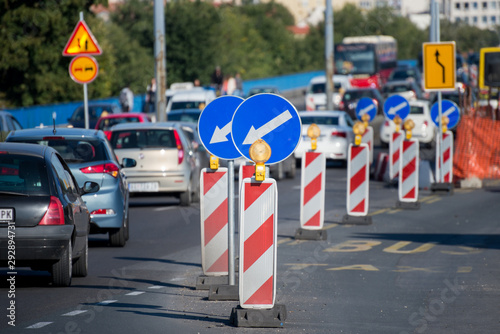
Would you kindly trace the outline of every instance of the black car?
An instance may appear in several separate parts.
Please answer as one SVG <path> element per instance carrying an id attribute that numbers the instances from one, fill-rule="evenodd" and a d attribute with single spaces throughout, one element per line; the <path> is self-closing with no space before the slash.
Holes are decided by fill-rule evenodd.
<path id="1" fill-rule="evenodd" d="M 366 97 L 373 99 L 378 109 L 377 114 L 383 114 L 383 108 L 384 100 L 381 94 L 378 89 L 372 88 L 357 88 L 355 89 L 350 89 L 345 91 L 339 106 L 339 109 L 346 112 L 353 119 L 357 119 L 355 111 L 356 109 L 357 103 L 361 98 Z"/>
<path id="2" fill-rule="evenodd" d="M 99 118 L 106 115 L 111 114 L 117 114 L 122 112 L 120 108 L 117 104 L 111 103 L 99 103 L 95 102 L 88 105 L 89 122 L 89 129 L 94 129 L 96 125 Z M 68 120 L 69 126 L 76 128 L 85 128 L 85 121 L 84 104 L 76 108 L 72 115 Z"/>
<path id="3" fill-rule="evenodd" d="M 99 185 L 94 182 L 85 182 L 83 188 L 79 188 L 69 168 L 56 150 L 46 146 L 32 144 L 10 143 L 0 143 L 0 266 L 5 267 L 12 271 L 19 267 L 30 267 L 34 270 L 45 270 L 51 272 L 53 286 L 70 286 L 72 276 L 86 277 L 88 268 L 88 237 L 90 214 L 81 196 L 87 193 L 93 193 L 99 190 Z"/>

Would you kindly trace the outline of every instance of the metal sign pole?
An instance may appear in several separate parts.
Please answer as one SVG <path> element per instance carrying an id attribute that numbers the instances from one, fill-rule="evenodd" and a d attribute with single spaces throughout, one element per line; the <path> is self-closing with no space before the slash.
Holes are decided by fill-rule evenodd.
<path id="1" fill-rule="evenodd" d="M 228 285 L 235 285 L 235 261 L 234 250 L 235 242 L 234 244 L 235 224 L 234 218 L 235 216 L 235 210 L 234 205 L 235 201 L 234 186 L 234 160 L 228 160 Z"/>
<path id="2" fill-rule="evenodd" d="M 89 121 L 88 102 L 88 96 L 87 83 L 83 84 L 84 96 L 84 111 L 85 125 L 85 129 L 89 129 Z"/>
<path id="3" fill-rule="evenodd" d="M 443 142 L 442 119 L 442 93 L 440 90 L 438 93 L 438 103 L 439 125 L 439 134 L 438 138 L 439 142 L 439 156 L 440 162 L 439 160 L 440 167 L 439 169 L 440 173 L 438 182 L 444 183 L 444 178 L 442 169 L 443 167 Z M 434 9 L 435 16 L 434 21 L 435 19 L 435 36 L 436 42 L 440 42 L 440 18 L 439 3 L 434 1 L 435 11 Z"/>

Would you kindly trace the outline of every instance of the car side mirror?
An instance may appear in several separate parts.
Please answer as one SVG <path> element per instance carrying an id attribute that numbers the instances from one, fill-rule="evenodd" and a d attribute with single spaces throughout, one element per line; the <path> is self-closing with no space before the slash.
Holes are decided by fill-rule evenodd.
<path id="1" fill-rule="evenodd" d="M 137 164 L 136 160 L 131 158 L 123 158 L 123 159 L 121 164 L 123 168 L 131 168 L 136 166 Z"/>
<path id="2" fill-rule="evenodd" d="M 100 187 L 98 183 L 91 181 L 86 181 L 81 189 L 82 189 L 82 194 L 84 194 L 95 193 L 99 191 Z"/>

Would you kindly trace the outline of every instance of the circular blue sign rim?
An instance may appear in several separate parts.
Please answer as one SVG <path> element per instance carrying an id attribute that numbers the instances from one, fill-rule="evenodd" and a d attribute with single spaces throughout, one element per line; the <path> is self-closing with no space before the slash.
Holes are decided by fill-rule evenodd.
<path id="1" fill-rule="evenodd" d="M 394 120 L 395 116 L 398 115 L 404 120 L 410 113 L 410 103 L 407 99 L 400 95 L 395 94 L 389 97 L 385 100 L 383 109 L 385 117 L 391 120 Z M 393 115 L 389 115 L 387 110 L 385 109 L 390 109 L 392 106 L 397 105 L 403 102 L 404 100 L 407 104 L 407 106 L 397 112 Z M 392 104 L 389 108 L 388 103 L 388 102 L 392 102 L 392 100 L 401 100 L 399 101 L 401 102 Z M 402 114 L 401 111 L 405 111 Z"/>
<path id="2" fill-rule="evenodd" d="M 232 137 L 232 132 L 229 133 L 230 138 L 228 138 L 229 143 L 226 143 L 223 149 L 220 149 L 221 152 L 212 148 L 213 144 L 207 146 L 203 138 L 208 135 L 207 140 L 210 136 L 211 129 L 203 129 L 207 126 L 204 126 L 206 117 L 213 117 L 211 113 L 213 112 L 217 112 L 218 116 L 222 116 L 226 118 L 225 124 L 231 122 L 235 112 L 237 109 L 245 100 L 239 96 L 229 95 L 225 95 L 217 98 L 210 102 L 203 110 L 200 115 L 198 122 L 198 133 L 200 140 L 207 151 L 212 155 L 225 160 L 233 160 L 241 157 L 242 156 L 234 144 Z M 235 110 L 232 110 L 233 106 Z M 207 134 L 206 131 L 210 131 Z M 229 145 L 231 147 L 225 147 Z"/>
<path id="3" fill-rule="evenodd" d="M 377 106 L 371 98 L 367 97 L 362 97 L 358 102 L 356 106 L 356 111 L 355 109 L 357 119 L 361 121 L 363 121 L 362 120 L 359 114 L 361 110 L 360 103 L 363 101 L 369 101 L 369 104 L 371 104 L 375 107 L 371 109 L 374 111 L 372 112 L 367 112 L 367 113 L 370 117 L 369 123 L 370 122 L 376 117 L 377 111 Z M 367 107 L 368 107 L 368 105 L 364 106 Z"/>
<path id="4" fill-rule="evenodd" d="M 443 99 L 441 102 L 442 106 L 442 111 L 444 111 L 444 102 L 448 103 L 456 108 L 456 114 L 459 116 L 454 120 L 449 118 L 450 122 L 447 127 L 449 128 L 447 129 L 452 129 L 457 126 L 461 118 L 460 110 L 458 106 L 455 102 L 452 101 L 447 99 Z M 431 119 L 434 124 L 439 127 L 439 119 L 436 123 L 435 118 L 438 117 L 439 112 L 438 107 L 438 102 L 435 102 L 432 106 L 430 112 Z M 436 110 L 434 116 L 433 114 L 433 110 Z M 454 121 L 454 123 L 451 122 Z"/>
<path id="5" fill-rule="evenodd" d="M 273 158 L 272 146 L 272 142 L 267 142 L 271 147 L 271 158 L 264 164 L 271 165 L 279 163 L 285 160 L 292 155 L 300 143 L 302 135 L 302 124 L 300 116 L 294 105 L 285 98 L 277 94 L 269 93 L 259 93 L 261 94 L 256 94 L 248 98 L 242 103 L 238 107 L 233 116 L 232 123 L 232 132 L 239 138 L 239 131 L 234 132 L 235 130 L 235 120 L 238 127 L 238 118 L 242 116 L 242 111 L 249 112 L 244 108 L 248 108 L 249 104 L 251 107 L 258 100 L 267 97 L 274 99 L 278 102 L 287 105 L 287 109 L 292 115 L 292 119 L 298 119 L 298 129 L 297 134 L 293 137 L 298 137 L 289 139 L 296 141 L 289 153 L 287 151 L 285 156 L 279 158 Z M 234 135 L 232 138 L 237 150 L 241 153 L 242 156 L 251 161 L 252 161 L 248 152 L 251 145 L 244 145 L 249 147 L 245 149 L 240 148 L 236 143 Z M 263 103 L 264 107 L 275 107 L 271 104 L 267 103 Z M 262 139 L 266 139 L 265 137 L 269 135 L 274 135 L 273 130 L 271 132 L 263 136 Z M 277 129 L 285 125 L 283 124 L 276 128 Z M 293 127 L 297 127 L 297 125 L 292 125 Z"/>

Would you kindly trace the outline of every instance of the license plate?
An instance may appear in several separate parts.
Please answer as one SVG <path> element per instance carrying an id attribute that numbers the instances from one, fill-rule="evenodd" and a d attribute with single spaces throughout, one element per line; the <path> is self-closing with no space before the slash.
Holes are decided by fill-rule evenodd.
<path id="1" fill-rule="evenodd" d="M 14 221 L 14 209 L 12 208 L 0 208 L 0 222 L 10 222 Z"/>
<path id="2" fill-rule="evenodd" d="M 132 192 L 158 192 L 159 190 L 159 183 L 157 182 L 148 182 L 144 183 L 129 183 L 129 191 Z"/>

